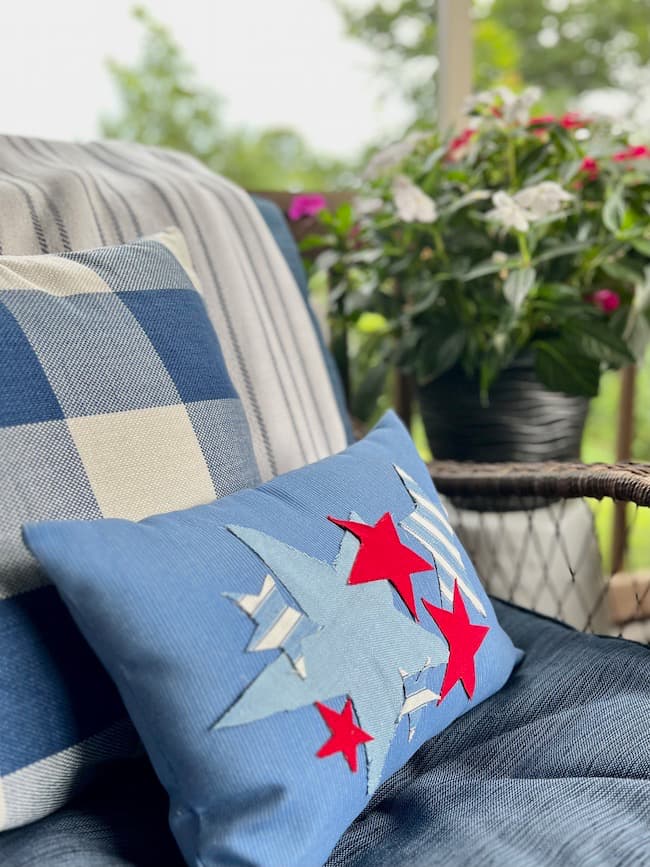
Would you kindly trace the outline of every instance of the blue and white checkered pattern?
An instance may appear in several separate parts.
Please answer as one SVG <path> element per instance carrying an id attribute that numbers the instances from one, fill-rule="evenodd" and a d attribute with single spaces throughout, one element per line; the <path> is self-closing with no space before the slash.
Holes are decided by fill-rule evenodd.
<path id="1" fill-rule="evenodd" d="M 246 416 L 225 367 L 218 340 L 207 316 L 180 232 L 169 230 L 150 239 L 124 245 L 62 255 L 0 258 L 0 637 L 3 649 L 0 663 L 0 829 L 18 826 L 50 812 L 66 800 L 91 764 L 131 749 L 136 741 L 116 691 L 82 639 L 54 589 L 45 580 L 22 543 L 20 527 L 24 522 L 37 519 L 123 517 L 139 520 L 150 514 L 186 508 L 259 483 Z"/>

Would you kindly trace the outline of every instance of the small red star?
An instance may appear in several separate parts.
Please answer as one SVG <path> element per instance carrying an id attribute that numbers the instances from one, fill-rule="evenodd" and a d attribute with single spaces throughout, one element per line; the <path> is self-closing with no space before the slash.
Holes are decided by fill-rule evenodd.
<path id="1" fill-rule="evenodd" d="M 470 623 L 462 595 L 457 583 L 454 582 L 453 611 L 437 607 L 422 598 L 422 603 L 442 633 L 449 646 L 449 656 L 440 694 L 439 704 L 452 689 L 457 682 L 461 682 L 469 699 L 473 697 L 475 686 L 475 670 L 474 657 L 490 628 L 486 626 L 476 625 Z"/>
<path id="2" fill-rule="evenodd" d="M 391 515 L 387 511 L 374 526 L 354 521 L 346 521 L 329 516 L 328 520 L 354 534 L 361 544 L 350 573 L 348 584 L 359 584 L 379 580 L 388 580 L 399 594 L 414 618 L 418 620 L 411 577 L 412 573 L 430 571 L 434 566 L 401 542 Z"/>
<path id="3" fill-rule="evenodd" d="M 341 752 L 353 773 L 357 772 L 358 767 L 357 758 L 357 747 L 361 744 L 373 740 L 372 736 L 354 723 L 352 699 L 348 697 L 342 712 L 340 713 L 319 702 L 314 703 L 331 732 L 331 736 L 316 753 L 317 757 L 322 758 Z"/>

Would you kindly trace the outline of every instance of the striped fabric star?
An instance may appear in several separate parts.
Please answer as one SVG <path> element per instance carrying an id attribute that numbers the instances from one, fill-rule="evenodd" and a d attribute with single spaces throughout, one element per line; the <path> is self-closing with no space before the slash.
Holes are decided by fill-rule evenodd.
<path id="1" fill-rule="evenodd" d="M 257 625 L 254 633 L 246 649 L 251 652 L 279 649 L 285 654 L 301 678 L 305 678 L 307 673 L 303 654 L 301 650 L 301 643 L 304 638 L 317 631 L 318 627 L 298 610 L 286 604 L 272 576 L 268 573 L 264 579 L 261 591 L 257 594 L 244 594 L 224 593 L 223 595 L 233 600 Z"/>
<path id="2" fill-rule="evenodd" d="M 394 466 L 416 508 L 400 522 L 400 526 L 420 543 L 432 556 L 436 564 L 441 595 L 452 603 L 454 598 L 454 586 L 456 582 L 466 598 L 479 614 L 486 617 L 486 610 L 478 595 L 472 588 L 467 573 L 466 567 L 460 552 L 460 544 L 443 510 L 426 497 L 421 487 L 403 470 Z"/>

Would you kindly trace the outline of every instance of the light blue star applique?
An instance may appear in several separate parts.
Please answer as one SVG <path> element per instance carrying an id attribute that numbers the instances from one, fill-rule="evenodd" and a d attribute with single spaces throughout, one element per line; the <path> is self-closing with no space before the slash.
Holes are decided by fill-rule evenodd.
<path id="1" fill-rule="evenodd" d="M 321 628 L 300 641 L 306 676 L 302 678 L 284 653 L 271 662 L 214 725 L 216 729 L 250 723 L 277 713 L 344 696 L 351 698 L 360 727 L 374 739 L 364 744 L 367 761 L 367 790 L 370 795 L 380 783 L 385 760 L 402 713 L 405 697 L 402 673 L 417 673 L 425 668 L 444 664 L 448 658 L 448 646 L 442 638 L 425 629 L 395 607 L 396 594 L 387 580 L 348 586 L 347 579 L 360 544 L 350 532 L 344 531 L 338 556 L 333 564 L 318 560 L 257 530 L 230 526 L 229 531 L 251 548 L 273 573 L 311 622 Z"/>

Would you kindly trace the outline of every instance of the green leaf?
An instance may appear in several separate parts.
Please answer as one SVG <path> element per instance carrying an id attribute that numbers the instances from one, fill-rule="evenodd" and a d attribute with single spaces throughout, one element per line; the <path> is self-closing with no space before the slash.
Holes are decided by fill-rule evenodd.
<path id="1" fill-rule="evenodd" d="M 598 362 L 604 362 L 610 366 L 618 368 L 633 362 L 634 358 L 626 343 L 607 322 L 593 319 L 582 319 L 578 322 L 568 322 L 565 327 L 565 336 L 588 357 Z"/>
<path id="2" fill-rule="evenodd" d="M 536 272 L 534 268 L 525 268 L 510 272 L 503 286 L 503 295 L 510 304 L 515 312 L 519 312 L 524 302 L 535 284 L 536 276 Z"/>
<path id="3" fill-rule="evenodd" d="M 352 206 L 348 201 L 339 206 L 333 216 L 332 224 L 338 231 L 341 235 L 347 235 L 354 223 L 354 214 Z"/>
<path id="4" fill-rule="evenodd" d="M 615 280 L 632 285 L 636 285 L 642 277 L 640 273 L 627 265 L 620 262 L 608 261 L 603 261 L 600 266 L 607 275 Z"/>
<path id="5" fill-rule="evenodd" d="M 450 216 L 465 207 L 483 201 L 490 199 L 492 193 L 488 190 L 475 190 L 457 198 L 448 206 L 440 210 L 439 218 L 444 218 Z"/>
<path id="6" fill-rule="evenodd" d="M 466 335 L 462 329 L 450 330 L 441 319 L 435 333 L 431 330 L 427 330 L 426 336 L 420 341 L 415 366 L 415 371 L 418 382 L 424 384 L 438 377 L 452 367 L 458 360 L 465 345 Z"/>
<path id="7" fill-rule="evenodd" d="M 557 258 L 574 255 L 583 251 L 591 246 L 591 241 L 576 241 L 557 245 L 534 257 L 533 264 L 537 265 Z"/>
<path id="8" fill-rule="evenodd" d="M 633 308 L 636 312 L 641 313 L 645 312 L 650 306 L 650 266 L 645 266 L 643 279 L 636 283 L 633 301 Z"/>
<path id="9" fill-rule="evenodd" d="M 602 217 L 605 227 L 615 234 L 619 231 L 626 210 L 624 201 L 622 188 L 619 186 L 613 189 L 608 195 L 603 208 Z"/>
<path id="10" fill-rule="evenodd" d="M 469 282 L 475 279 L 497 273 L 504 269 L 508 269 L 512 265 L 518 261 L 514 258 L 502 263 L 495 263 L 491 261 L 486 262 L 471 269 L 463 274 L 456 275 L 462 282 Z"/>
<path id="11" fill-rule="evenodd" d="M 644 256 L 650 258 L 650 240 L 643 238 L 638 238 L 631 241 L 632 247 Z"/>
<path id="12" fill-rule="evenodd" d="M 335 236 L 331 234 L 325 234 L 321 235 L 315 234 L 311 234 L 306 236 L 301 240 L 299 245 L 301 250 L 305 252 L 322 247 L 331 247 L 336 246 L 337 240 Z"/>
<path id="13" fill-rule="evenodd" d="M 595 397 L 598 393 L 600 374 L 600 366 L 598 362 L 576 354 L 575 349 L 571 342 L 563 338 L 552 338 L 534 343 L 536 372 L 539 379 L 549 390 L 587 397 Z"/>

